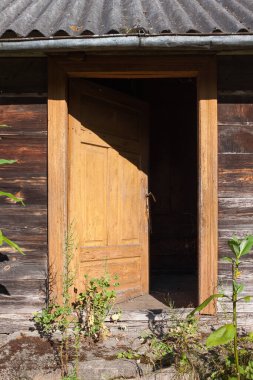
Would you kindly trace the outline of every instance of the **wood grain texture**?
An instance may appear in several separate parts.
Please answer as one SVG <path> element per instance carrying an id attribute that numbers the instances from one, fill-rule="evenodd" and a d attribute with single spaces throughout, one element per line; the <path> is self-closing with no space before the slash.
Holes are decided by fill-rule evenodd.
<path id="1" fill-rule="evenodd" d="M 14 313 L 21 315 L 32 312 L 39 309 L 45 305 L 45 301 L 47 289 L 47 158 L 47 100 L 45 96 L 46 86 L 46 60 L 7 60 L 3 59 L 0 64 L 1 71 L 0 78 L 1 89 L 0 102 L 0 124 L 6 124 L 11 128 L 0 128 L 0 157 L 16 159 L 18 163 L 8 166 L 0 166 L 1 189 L 11 192 L 24 199 L 26 206 L 15 205 L 10 201 L 3 198 L 0 199 L 1 214 L 1 227 L 7 236 L 18 243 L 24 249 L 25 257 L 7 247 L 1 247 L 0 254 L 0 297 L 1 313 L 9 314 Z M 30 70 L 22 73 L 20 69 L 26 67 Z M 7 324 L 3 331 L 9 330 Z"/>
<path id="2" fill-rule="evenodd" d="M 49 257 L 49 266 L 50 276 L 55 279 L 52 290 L 52 294 L 59 300 L 61 299 L 62 289 L 62 277 L 64 258 L 63 260 L 64 243 L 66 238 L 67 228 L 67 152 L 68 117 L 66 91 L 66 76 L 54 62 L 53 60 L 49 59 L 48 64 L 49 71 L 48 76 L 49 83 L 48 88 L 48 155 L 49 159 L 48 164 L 48 218 L 49 222 L 48 229 Z"/>
<path id="3" fill-rule="evenodd" d="M 26 255 L 22 256 L 6 247 L 1 249 L 0 261 L 0 302 L 5 313 L 16 311 L 22 313 L 41 308 L 45 303 L 47 275 L 47 146 L 46 134 L 47 130 L 45 99 L 41 99 L 42 104 L 29 105 L 29 99 L 21 97 L 12 99 L 11 114 L 9 105 L 4 105 L 4 99 L 2 99 L 1 111 L 2 123 L 11 124 L 12 128 L 7 130 L 1 129 L 1 136 L 0 148 L 2 152 L 1 157 L 17 159 L 17 163 L 8 167 L 2 166 L 0 172 L 2 189 L 10 191 L 24 199 L 26 206 L 14 205 L 9 200 L 1 199 L 1 226 L 4 232 L 22 247 Z M 35 121 L 34 130 L 44 131 L 44 134 L 38 134 L 39 138 L 34 138 L 33 131 L 33 121 Z M 30 117 L 38 112 L 40 116 L 40 124 L 36 123 L 37 118 Z M 32 287 L 28 290 L 29 282 Z M 23 109 L 23 103 L 27 103 Z"/>
<path id="4" fill-rule="evenodd" d="M 219 281 L 227 292 L 231 292 L 231 267 L 222 260 L 222 256 L 231 256 L 231 251 L 228 246 L 227 241 L 232 235 L 236 235 L 240 237 L 253 233 L 253 136 L 253 82 L 252 71 L 253 57 L 250 56 L 246 57 L 219 57 L 219 108 L 218 112 L 219 118 Z M 242 281 L 246 283 L 244 294 L 252 294 L 253 286 L 252 278 L 253 262 L 253 255 L 251 254 L 242 260 Z M 238 309 L 245 313 L 253 311 L 253 302 L 245 303 L 241 302 Z M 219 311 L 223 308 L 228 309 L 229 307 L 226 302 L 219 302 Z"/>
<path id="5" fill-rule="evenodd" d="M 148 222 L 145 196 L 148 192 L 147 183 L 147 158 L 148 138 L 147 111 L 146 103 L 127 95 L 100 85 L 80 80 L 76 81 L 72 80 L 70 84 L 69 101 L 69 156 L 68 221 L 75 231 L 78 247 L 75 252 L 75 271 L 79 288 L 84 280 L 83 276 L 87 274 L 91 277 L 100 277 L 108 271 L 111 275 L 118 275 L 120 284 L 117 295 L 121 300 L 148 292 Z"/>
<path id="6" fill-rule="evenodd" d="M 199 119 L 199 192 L 199 203 L 198 207 L 199 219 L 199 301 L 202 302 L 212 294 L 216 292 L 217 286 L 217 278 L 218 270 L 217 257 L 218 235 L 218 207 L 217 170 L 218 166 L 217 161 L 217 95 L 216 68 L 216 62 L 214 60 L 209 63 L 208 69 L 202 72 L 198 78 Z M 203 313 L 213 314 L 216 309 L 215 303 L 210 303 L 208 307 L 204 309 Z"/>

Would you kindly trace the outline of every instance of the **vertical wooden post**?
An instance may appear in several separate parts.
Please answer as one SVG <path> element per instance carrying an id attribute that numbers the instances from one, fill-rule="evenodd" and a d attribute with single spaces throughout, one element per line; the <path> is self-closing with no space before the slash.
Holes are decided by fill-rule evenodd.
<path id="1" fill-rule="evenodd" d="M 218 175 L 217 154 L 217 90 L 216 67 L 216 60 L 213 58 L 209 58 L 206 66 L 200 70 L 198 77 L 198 94 L 199 116 L 199 132 L 198 136 L 199 144 L 199 230 L 199 301 L 200 303 L 217 291 L 217 287 L 218 259 L 217 255 L 218 249 L 218 198 L 217 179 Z M 214 314 L 216 310 L 216 303 L 213 302 L 203 310 L 203 314 Z"/>
<path id="2" fill-rule="evenodd" d="M 49 278 L 50 292 L 58 301 L 61 299 L 62 289 L 63 257 L 64 242 L 67 226 L 67 147 L 68 125 L 67 94 L 67 76 L 55 62 L 53 58 L 49 58 L 48 65 L 49 70 L 48 77 L 48 237 L 49 259 Z"/>

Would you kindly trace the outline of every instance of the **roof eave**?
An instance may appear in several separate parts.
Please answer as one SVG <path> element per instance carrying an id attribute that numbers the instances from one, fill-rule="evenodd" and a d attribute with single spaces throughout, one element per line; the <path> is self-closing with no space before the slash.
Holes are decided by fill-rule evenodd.
<path id="1" fill-rule="evenodd" d="M 213 52 L 240 50 L 249 50 L 253 49 L 253 34 L 236 34 L 226 35 L 222 34 L 212 35 L 159 35 L 155 36 L 141 35 L 112 35 L 75 38 L 51 38 L 13 39 L 0 41 L 0 54 L 32 52 L 41 52 L 45 53 L 54 52 L 87 51 L 87 52 L 116 51 L 126 51 L 130 50 L 147 51 L 155 50 L 164 51 L 215 51 Z"/>

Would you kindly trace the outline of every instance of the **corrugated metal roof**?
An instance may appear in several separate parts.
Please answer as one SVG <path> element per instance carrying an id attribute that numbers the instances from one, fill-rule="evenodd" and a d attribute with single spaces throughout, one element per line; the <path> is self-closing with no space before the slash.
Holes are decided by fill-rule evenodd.
<path id="1" fill-rule="evenodd" d="M 145 33 L 153 35 L 165 33 L 176 34 L 186 34 L 191 33 L 202 34 L 225 33 L 223 34 L 253 33 L 253 0 L 0 0 L 0 38 L 21 37 L 37 37 L 70 36 L 118 34 L 128 34 Z"/>

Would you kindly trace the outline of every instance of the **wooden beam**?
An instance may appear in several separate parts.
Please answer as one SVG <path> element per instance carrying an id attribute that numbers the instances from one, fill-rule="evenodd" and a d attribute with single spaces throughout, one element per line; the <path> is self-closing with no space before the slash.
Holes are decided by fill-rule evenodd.
<path id="1" fill-rule="evenodd" d="M 198 204 L 199 226 L 198 240 L 199 242 L 199 301 L 200 303 L 217 291 L 218 259 L 218 196 L 217 175 L 218 171 L 217 160 L 217 96 L 216 63 L 215 59 L 209 59 L 207 66 L 200 70 L 198 77 L 199 131 L 198 129 L 199 151 L 199 200 Z M 216 310 L 216 303 L 212 302 L 203 310 L 203 314 L 214 314 Z"/>
<path id="2" fill-rule="evenodd" d="M 49 67 L 48 80 L 49 80 L 48 87 L 48 223 L 49 257 L 49 281 L 51 295 L 58 300 L 61 300 L 62 288 L 63 258 L 64 242 L 67 226 L 67 146 L 68 124 L 67 93 L 67 86 L 66 84 L 67 76 L 52 58 L 49 58 L 48 67 Z"/>

